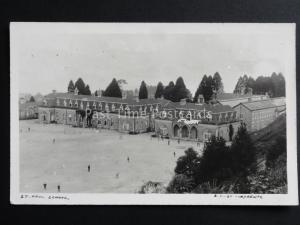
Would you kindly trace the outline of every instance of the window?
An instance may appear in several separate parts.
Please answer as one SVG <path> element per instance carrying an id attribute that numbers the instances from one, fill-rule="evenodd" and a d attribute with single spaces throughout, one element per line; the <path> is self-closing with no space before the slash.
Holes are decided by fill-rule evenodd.
<path id="1" fill-rule="evenodd" d="M 76 99 L 75 106 L 76 107 L 78 107 L 78 103 Z"/>
<path id="2" fill-rule="evenodd" d="M 93 108 L 96 109 L 96 102 L 93 103 Z"/>
<path id="3" fill-rule="evenodd" d="M 72 107 L 72 101 L 70 99 L 69 104 L 69 106 Z"/>
<path id="4" fill-rule="evenodd" d="M 64 100 L 64 101 L 64 105 L 66 108 L 67 104 L 66 100 Z"/>
<path id="5" fill-rule="evenodd" d="M 58 98 L 56 103 L 58 107 L 60 104 L 60 102 Z"/>
<path id="6" fill-rule="evenodd" d="M 112 104 L 112 109 L 113 113 L 115 110 L 115 106 L 116 105 Z"/>

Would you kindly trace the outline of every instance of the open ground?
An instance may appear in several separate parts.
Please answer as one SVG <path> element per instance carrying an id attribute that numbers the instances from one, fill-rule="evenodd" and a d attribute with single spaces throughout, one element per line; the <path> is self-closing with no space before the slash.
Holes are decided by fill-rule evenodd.
<path id="1" fill-rule="evenodd" d="M 25 121 L 20 121 L 20 147 L 19 151 L 20 169 L 20 192 L 54 193 L 58 191 L 56 186 L 60 185 L 60 191 L 64 193 L 136 193 L 143 184 L 148 181 L 161 182 L 166 186 L 174 174 L 174 169 L 178 157 L 182 156 L 187 148 L 191 147 L 200 152 L 203 147 L 198 145 L 194 142 L 182 141 L 178 144 L 176 140 L 170 140 L 170 146 L 167 139 L 163 140 L 156 138 L 151 138 L 149 133 L 134 135 L 124 134 L 111 130 L 99 130 L 84 128 L 76 128 L 64 125 L 54 124 L 42 124 L 35 120 L 27 120 Z M 43 184 L 48 184 L 45 190 Z M 90 165 L 90 172 L 88 172 L 88 165 Z"/>

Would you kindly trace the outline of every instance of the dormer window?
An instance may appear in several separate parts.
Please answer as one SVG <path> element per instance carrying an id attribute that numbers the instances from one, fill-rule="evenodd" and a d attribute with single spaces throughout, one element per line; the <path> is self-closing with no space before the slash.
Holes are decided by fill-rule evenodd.
<path id="1" fill-rule="evenodd" d="M 71 99 L 69 102 L 69 106 L 72 107 L 73 106 L 72 101 Z"/>
<path id="2" fill-rule="evenodd" d="M 123 111 L 123 105 L 121 103 L 120 108 L 120 110 Z"/>
<path id="3" fill-rule="evenodd" d="M 43 101 L 44 105 L 47 105 L 47 100 L 45 100 Z"/>
<path id="4" fill-rule="evenodd" d="M 93 103 L 93 108 L 96 109 L 96 102 Z"/>
<path id="5" fill-rule="evenodd" d="M 150 109 L 151 113 L 153 110 L 153 106 L 151 104 Z"/>
<path id="6" fill-rule="evenodd" d="M 99 102 L 98 106 L 101 111 L 102 109 L 102 104 L 103 103 Z"/>
<path id="7" fill-rule="evenodd" d="M 80 105 L 81 109 L 83 109 L 84 106 L 82 100 Z"/>
<path id="8" fill-rule="evenodd" d="M 140 106 L 139 111 L 142 112 L 142 106 Z"/>
<path id="9" fill-rule="evenodd" d="M 75 103 L 75 107 L 78 107 L 78 101 L 76 99 Z"/>
<path id="10" fill-rule="evenodd" d="M 147 110 L 147 106 L 145 106 L 144 109 L 145 113 Z"/>
<path id="11" fill-rule="evenodd" d="M 58 98 L 56 102 L 57 106 L 61 105 L 60 104 L 60 102 Z"/>
<path id="12" fill-rule="evenodd" d="M 115 106 L 116 105 L 112 104 L 112 109 L 113 113 L 115 110 Z"/>
<path id="13" fill-rule="evenodd" d="M 64 100 L 64 101 L 64 105 L 66 108 L 67 104 L 66 100 Z"/>
<path id="14" fill-rule="evenodd" d="M 86 108 L 89 108 L 89 102 L 87 102 Z"/>
<path id="15" fill-rule="evenodd" d="M 127 105 L 125 109 L 126 111 L 130 111 L 130 109 L 128 105 Z"/>

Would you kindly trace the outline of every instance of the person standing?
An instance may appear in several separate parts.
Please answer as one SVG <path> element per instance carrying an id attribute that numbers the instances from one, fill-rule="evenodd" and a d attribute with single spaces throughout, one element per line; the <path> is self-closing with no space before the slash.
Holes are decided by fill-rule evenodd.
<path id="1" fill-rule="evenodd" d="M 88 165 L 88 172 L 90 172 L 90 165 Z"/>
<path id="2" fill-rule="evenodd" d="M 47 188 L 47 184 L 45 182 L 43 185 L 44 190 L 48 189 Z"/>
<path id="3" fill-rule="evenodd" d="M 61 189 L 60 190 L 60 185 L 59 186 L 58 184 L 57 189 L 59 193 Z"/>

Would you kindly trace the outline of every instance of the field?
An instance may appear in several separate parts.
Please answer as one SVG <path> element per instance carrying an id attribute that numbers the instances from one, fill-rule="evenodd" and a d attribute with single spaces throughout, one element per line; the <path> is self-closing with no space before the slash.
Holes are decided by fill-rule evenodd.
<path id="1" fill-rule="evenodd" d="M 93 129 L 74 128 L 66 125 L 50 124 L 41 124 L 34 120 L 29 120 L 25 121 L 20 121 L 20 192 L 47 192 L 52 193 L 57 192 L 57 186 L 60 185 L 61 192 L 66 193 L 134 193 L 147 181 L 153 181 L 168 184 L 174 174 L 174 169 L 177 158 L 184 154 L 184 151 L 191 146 L 200 151 L 202 147 L 197 147 L 196 143 L 181 141 L 179 145 L 176 140 L 171 140 L 169 146 L 167 140 L 160 140 L 157 138 L 150 138 L 150 134 L 129 135 L 110 130 L 102 130 L 98 131 Z M 43 187 L 44 183 L 48 184 L 45 191 Z M 90 165 L 90 172 L 88 172 L 88 165 Z"/>

